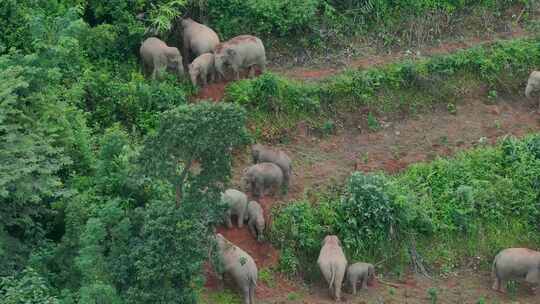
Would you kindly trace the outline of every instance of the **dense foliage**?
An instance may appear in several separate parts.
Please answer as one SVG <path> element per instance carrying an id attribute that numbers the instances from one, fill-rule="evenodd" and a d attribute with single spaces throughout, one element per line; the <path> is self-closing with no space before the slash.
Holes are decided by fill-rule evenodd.
<path id="1" fill-rule="evenodd" d="M 496 252 L 505 247 L 539 245 L 540 217 L 540 190 L 539 186 L 540 160 L 538 156 L 539 135 L 534 135 L 522 140 L 507 138 L 493 148 L 480 148 L 462 153 L 451 159 L 438 159 L 430 163 L 414 165 L 395 177 L 382 174 L 365 174 L 358 172 L 353 173 L 343 194 L 328 198 L 314 206 L 302 201 L 274 210 L 274 218 L 271 235 L 273 242 L 285 252 L 281 259 L 281 267 L 285 272 L 309 274 L 320 248 L 318 241 L 326 234 L 338 234 L 350 259 L 377 262 L 382 258 L 384 266 L 396 268 L 409 261 L 407 249 L 418 241 L 418 251 L 426 256 L 431 265 L 440 265 L 442 271 L 448 271 L 466 261 L 470 257 L 481 257 L 486 266 Z"/>
<path id="2" fill-rule="evenodd" d="M 230 178 L 231 150 L 249 141 L 245 126 L 245 111 L 238 105 L 203 103 L 188 107 L 187 98 L 192 92 L 191 86 L 172 77 L 160 82 L 145 80 L 139 70 L 136 52 L 145 30 L 144 22 L 138 20 L 135 14 L 168 1 L 102 1 L 8 1 L 0 3 L 0 140 L 0 295 L 4 303 L 193 303 L 198 300 L 197 287 L 202 284 L 202 263 L 207 260 L 211 234 L 223 211 L 218 195 Z M 200 172 L 190 170 L 183 183 L 181 205 L 175 197 L 176 180 L 171 179 L 171 172 L 185 168 L 186 159 L 193 159 L 201 168 Z"/>

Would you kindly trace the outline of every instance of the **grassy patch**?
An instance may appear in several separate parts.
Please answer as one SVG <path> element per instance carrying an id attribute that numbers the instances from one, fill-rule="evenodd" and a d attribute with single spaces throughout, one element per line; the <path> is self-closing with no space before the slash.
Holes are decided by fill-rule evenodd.
<path id="1" fill-rule="evenodd" d="M 224 289 L 223 291 L 215 292 L 208 293 L 201 299 L 203 304 L 240 304 L 243 302 L 242 301 L 239 295 L 233 291 L 232 291 L 228 289 Z"/>

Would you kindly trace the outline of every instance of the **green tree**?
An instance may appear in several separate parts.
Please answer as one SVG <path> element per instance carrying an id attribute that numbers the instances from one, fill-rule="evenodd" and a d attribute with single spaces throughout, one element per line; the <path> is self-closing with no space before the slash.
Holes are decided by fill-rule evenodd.
<path id="1" fill-rule="evenodd" d="M 144 166 L 149 175 L 165 179 L 175 186 L 177 206 L 181 201 L 185 185 L 201 190 L 216 186 L 227 181 L 230 177 L 232 156 L 231 152 L 233 148 L 248 143 L 249 138 L 245 125 L 246 118 L 245 110 L 235 104 L 201 102 L 195 105 L 185 105 L 177 107 L 164 113 L 157 132 L 147 138 L 142 154 Z M 198 164 L 201 168 L 192 170 L 193 164 Z"/>

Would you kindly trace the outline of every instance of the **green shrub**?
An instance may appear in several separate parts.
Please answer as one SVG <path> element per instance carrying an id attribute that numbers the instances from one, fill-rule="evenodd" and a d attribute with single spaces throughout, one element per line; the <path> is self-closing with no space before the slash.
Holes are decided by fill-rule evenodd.
<path id="1" fill-rule="evenodd" d="M 365 175 L 360 172 L 355 172 L 351 176 L 348 182 L 347 191 L 336 208 L 338 217 L 336 224 L 336 228 L 341 238 L 342 243 L 349 252 L 355 251 L 355 256 L 358 251 L 365 251 L 366 247 L 375 246 L 381 242 L 390 240 L 390 231 L 396 231 L 397 217 L 396 210 L 394 206 L 394 198 L 390 196 L 387 190 L 388 185 L 385 176 L 369 174 Z"/>
<path id="2" fill-rule="evenodd" d="M 155 128 L 162 113 L 176 106 L 187 103 L 187 94 L 190 90 L 190 86 L 180 87 L 172 75 L 167 81 L 157 82 L 146 81 L 141 74 L 133 73 L 131 79 L 125 80 L 114 75 L 107 71 L 97 70 L 85 74 L 86 109 L 91 112 L 91 122 L 97 124 L 104 129 L 119 121 L 129 130 L 136 130 L 145 133 Z"/>
<path id="3" fill-rule="evenodd" d="M 224 39 L 243 33 L 253 33 L 267 37 L 272 36 L 294 36 L 305 32 L 318 25 L 320 18 L 320 9 L 324 7 L 324 1 L 318 0 L 289 1 L 285 0 L 269 0 L 265 1 L 253 0 L 242 1 L 236 0 L 207 0 L 207 4 L 208 16 L 214 26 Z"/>
<path id="4" fill-rule="evenodd" d="M 265 73 L 259 77 L 249 80 L 242 80 L 229 85 L 226 90 L 225 97 L 226 101 L 238 103 L 246 107 L 273 114 L 284 113 L 311 113 L 319 111 L 319 102 L 316 88 L 308 85 L 304 85 L 276 75 L 271 73 Z"/>
<path id="5" fill-rule="evenodd" d="M 316 260 L 316 256 L 326 229 L 322 224 L 322 219 L 317 209 L 312 207 L 309 202 L 298 202 L 290 204 L 279 210 L 274 210 L 274 219 L 272 223 L 271 236 L 271 241 L 280 248 L 284 248 L 281 255 L 280 262 L 280 269 L 289 275 L 296 275 L 307 271 L 303 271 L 299 268 L 300 264 L 310 260 Z"/>

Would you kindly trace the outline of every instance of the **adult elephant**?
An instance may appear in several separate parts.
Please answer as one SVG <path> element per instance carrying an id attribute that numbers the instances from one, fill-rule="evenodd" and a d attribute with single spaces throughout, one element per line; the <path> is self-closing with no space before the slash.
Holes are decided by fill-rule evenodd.
<path id="1" fill-rule="evenodd" d="M 239 80 L 239 73 L 241 69 L 249 69 L 250 76 L 253 76 L 254 72 L 254 67 L 258 66 L 263 72 L 266 65 L 266 58 L 264 45 L 260 39 L 254 36 L 248 35 L 242 35 L 233 38 L 216 46 L 214 53 L 214 62 L 216 70 L 221 77 L 225 78 L 226 70 L 230 68 L 234 74 L 235 80 Z"/>
<path id="2" fill-rule="evenodd" d="M 206 25 L 198 23 L 190 18 L 183 18 L 180 23 L 182 28 L 183 51 L 184 59 L 184 66 L 186 70 L 189 64 L 196 58 L 205 53 L 212 53 L 216 47 L 220 42 L 219 38 L 216 32 Z"/>
<path id="3" fill-rule="evenodd" d="M 341 247 L 341 243 L 339 239 L 336 235 L 327 235 L 322 242 L 322 246 L 317 263 L 324 278 L 329 285 L 329 293 L 336 301 L 340 301 L 342 284 L 345 274 L 347 266 L 347 260 Z"/>
<path id="4" fill-rule="evenodd" d="M 223 267 L 223 274 L 220 275 L 222 280 L 225 273 L 233 279 L 240 290 L 244 299 L 243 304 L 255 304 L 255 290 L 257 286 L 258 270 L 253 258 L 246 252 L 226 239 L 219 233 L 215 235 L 215 240 L 217 243 L 218 257 Z"/>
<path id="5" fill-rule="evenodd" d="M 150 37 L 143 42 L 140 48 L 140 55 L 142 60 L 143 72 L 145 76 L 154 79 L 162 77 L 162 72 L 166 70 L 175 74 L 179 77 L 185 73 L 182 64 L 182 57 L 178 49 L 174 47 L 170 47 L 163 41 L 155 37 Z"/>
<path id="6" fill-rule="evenodd" d="M 540 71 L 533 71 L 530 75 L 528 79 L 527 85 L 525 90 L 525 94 L 527 98 L 531 98 L 533 94 L 534 93 L 540 91 Z M 540 99 L 538 107 L 537 112 L 540 113 Z"/>

